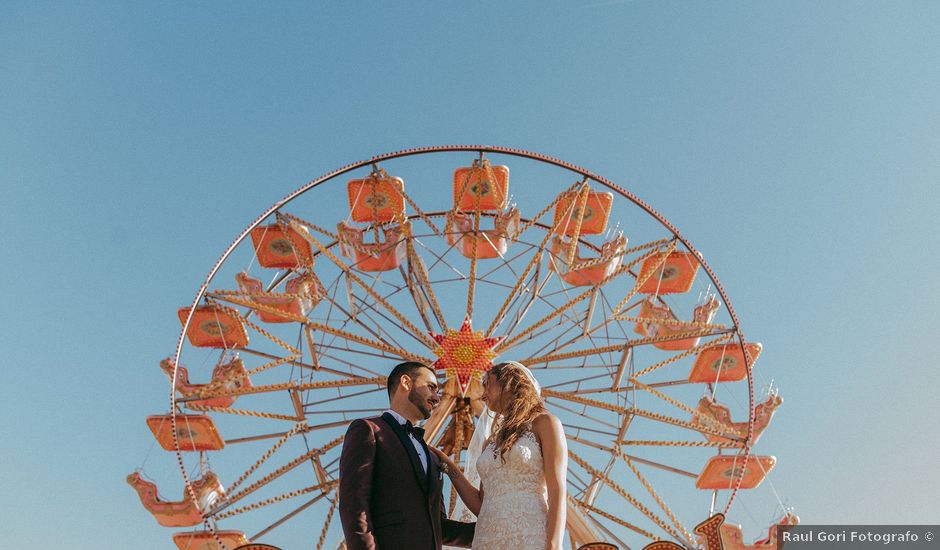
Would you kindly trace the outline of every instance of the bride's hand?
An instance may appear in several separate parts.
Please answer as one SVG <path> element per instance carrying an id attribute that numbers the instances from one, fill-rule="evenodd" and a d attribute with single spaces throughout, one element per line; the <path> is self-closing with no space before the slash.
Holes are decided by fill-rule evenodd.
<path id="1" fill-rule="evenodd" d="M 433 445 L 428 445 L 429 449 L 438 457 L 439 461 L 443 462 L 447 466 L 448 473 L 450 472 L 459 471 L 457 467 L 451 458 L 442 451 Z"/>

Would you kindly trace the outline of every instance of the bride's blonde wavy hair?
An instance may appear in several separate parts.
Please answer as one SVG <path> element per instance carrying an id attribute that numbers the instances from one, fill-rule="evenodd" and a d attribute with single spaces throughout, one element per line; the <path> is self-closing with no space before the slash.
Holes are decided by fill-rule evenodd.
<path id="1" fill-rule="evenodd" d="M 539 415 L 546 411 L 543 401 L 529 377 L 522 368 L 512 362 L 504 362 L 496 365 L 489 371 L 501 388 L 500 398 L 505 407 L 501 414 L 493 424 L 492 433 L 494 448 L 505 463 L 505 454 L 525 432 L 531 428 L 530 424 Z"/>

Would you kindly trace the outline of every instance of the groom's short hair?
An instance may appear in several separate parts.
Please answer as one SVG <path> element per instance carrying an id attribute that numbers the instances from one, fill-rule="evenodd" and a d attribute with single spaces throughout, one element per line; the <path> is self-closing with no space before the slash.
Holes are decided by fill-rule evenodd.
<path id="1" fill-rule="evenodd" d="M 409 361 L 398 364 L 394 367 L 387 378 L 387 390 L 390 399 L 398 388 L 400 384 L 402 376 L 407 375 L 413 380 L 417 378 L 417 373 L 421 368 L 432 370 L 426 365 L 420 362 Z"/>

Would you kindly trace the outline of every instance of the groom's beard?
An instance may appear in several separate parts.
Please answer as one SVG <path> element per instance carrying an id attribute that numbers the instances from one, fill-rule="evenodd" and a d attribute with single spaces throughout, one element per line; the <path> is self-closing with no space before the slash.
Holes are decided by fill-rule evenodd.
<path id="1" fill-rule="evenodd" d="M 429 401 L 429 398 L 425 396 L 420 396 L 417 391 L 413 391 L 408 395 L 408 399 L 420 412 L 424 419 L 428 419 L 431 415 L 433 409 L 436 404 L 432 405 Z"/>

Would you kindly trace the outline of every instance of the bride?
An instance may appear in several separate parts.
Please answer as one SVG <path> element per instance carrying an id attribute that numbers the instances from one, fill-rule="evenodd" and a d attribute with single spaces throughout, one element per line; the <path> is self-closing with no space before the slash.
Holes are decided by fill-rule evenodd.
<path id="1" fill-rule="evenodd" d="M 566 517 L 566 493 L 567 447 L 562 425 L 556 417 L 547 412 L 540 396 L 540 387 L 529 369 L 517 362 L 511 361 L 495 365 L 483 379 L 485 408 L 475 431 L 468 455 L 468 473 L 473 477 L 474 468 L 479 474 L 479 490 L 460 470 L 448 456 L 431 446 L 443 464 L 463 503 L 478 518 L 472 546 L 472 550 L 488 550 L 561 549 Z"/>

